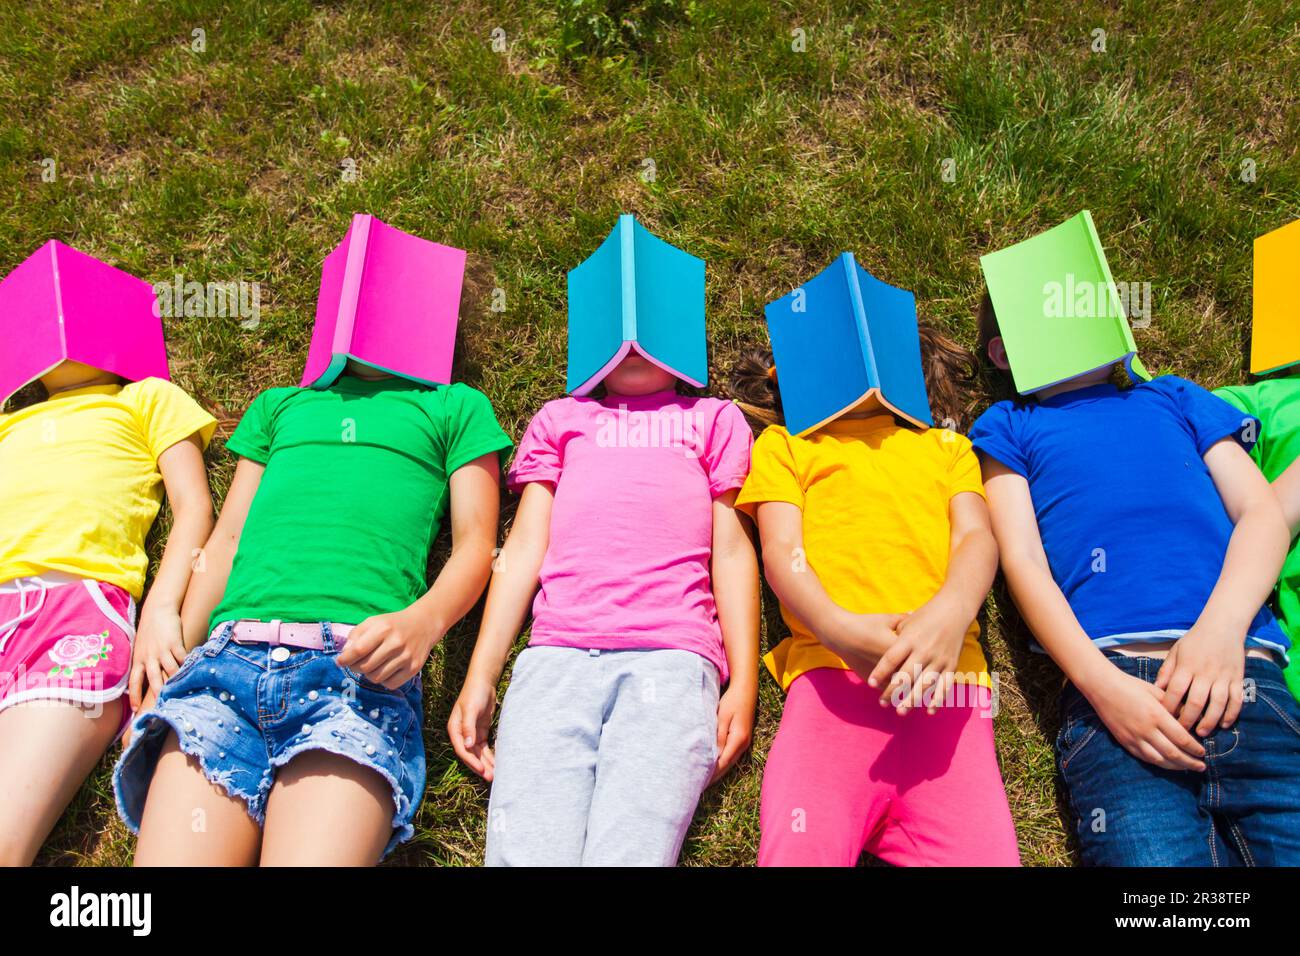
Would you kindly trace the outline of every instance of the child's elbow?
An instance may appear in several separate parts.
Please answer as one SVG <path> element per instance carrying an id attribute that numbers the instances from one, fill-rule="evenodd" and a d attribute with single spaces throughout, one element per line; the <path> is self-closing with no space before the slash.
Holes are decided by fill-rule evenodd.
<path id="1" fill-rule="evenodd" d="M 1260 497 L 1252 506 L 1250 512 L 1259 527 L 1265 529 L 1265 542 L 1271 553 L 1275 552 L 1279 564 L 1284 560 L 1291 543 L 1291 532 L 1284 512 L 1277 498 L 1271 494 Z"/>
<path id="2" fill-rule="evenodd" d="M 990 556 L 995 564 L 998 560 L 1000 551 L 997 539 L 992 529 L 987 526 L 971 528 L 963 532 L 958 542 L 958 547 L 968 547 Z"/>
<path id="3" fill-rule="evenodd" d="M 216 518 L 211 498 L 206 495 L 195 495 L 175 499 L 170 502 L 174 522 L 192 523 L 201 527 L 206 531 L 211 531 L 216 522 Z"/>
<path id="4" fill-rule="evenodd" d="M 496 537 L 487 531 L 476 530 L 458 535 L 453 534 L 450 554 L 475 564 L 490 565 L 496 554 Z"/>
<path id="5" fill-rule="evenodd" d="M 1033 573 L 1040 565 L 1032 555 L 1020 549 L 1012 548 L 998 548 L 995 544 L 998 562 L 1004 575 L 1008 581 L 1014 583 Z"/>
<path id="6" fill-rule="evenodd" d="M 762 568 L 765 576 L 769 581 L 778 580 L 796 568 L 801 549 L 797 548 L 785 543 L 775 542 L 765 544 L 762 550 Z"/>
<path id="7" fill-rule="evenodd" d="M 743 566 L 757 563 L 756 553 L 753 544 L 742 531 L 724 538 L 715 537 L 711 551 L 711 560 L 714 565 L 724 565 Z"/>

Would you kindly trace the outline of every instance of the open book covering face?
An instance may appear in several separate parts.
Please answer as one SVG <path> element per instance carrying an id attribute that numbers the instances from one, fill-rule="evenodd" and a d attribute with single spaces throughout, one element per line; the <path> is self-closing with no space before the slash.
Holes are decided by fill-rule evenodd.
<path id="1" fill-rule="evenodd" d="M 349 360 L 426 385 L 450 384 L 466 253 L 462 250 L 425 240 L 388 225 L 370 215 L 357 214 L 340 244 L 324 260 L 312 339 L 301 386 L 325 389 L 337 379 Z"/>
<path id="2" fill-rule="evenodd" d="M 590 257 L 568 273 L 568 390 L 575 395 L 586 395 L 633 351 L 687 383 L 698 386 L 707 385 L 707 356 L 705 326 L 705 262 L 659 239 L 628 215 L 621 215 L 613 230 Z"/>
<path id="3" fill-rule="evenodd" d="M 0 284 L 0 396 L 0 404 L 25 385 L 36 380 L 66 362 L 74 362 L 134 381 L 149 377 L 170 378 L 161 321 L 149 283 L 55 240 L 50 240 L 10 272 Z"/>
<path id="4" fill-rule="evenodd" d="M 922 370 L 914 294 L 875 278 L 857 264 L 852 253 L 844 252 L 821 273 L 765 308 L 786 427 L 792 434 L 804 435 L 866 403 L 875 403 L 921 428 L 934 425 Z"/>
<path id="5" fill-rule="evenodd" d="M 1113 279 L 1090 213 L 1085 210 L 1062 224 L 1014 245 L 981 257 L 981 264 L 1016 388 L 1023 395 L 1123 362 L 1134 380 L 1150 378 L 1139 359 L 1122 300 L 1130 286 L 1118 286 Z"/>

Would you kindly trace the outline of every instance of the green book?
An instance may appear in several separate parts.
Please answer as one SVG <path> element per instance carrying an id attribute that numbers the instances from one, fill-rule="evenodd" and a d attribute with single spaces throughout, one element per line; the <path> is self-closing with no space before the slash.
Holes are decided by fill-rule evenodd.
<path id="1" fill-rule="evenodd" d="M 981 264 L 1017 391 L 1026 395 L 1121 361 L 1135 382 L 1150 377 L 1136 355 L 1136 345 L 1090 213 L 1085 210 L 1065 222 L 1025 241 L 981 257 Z"/>

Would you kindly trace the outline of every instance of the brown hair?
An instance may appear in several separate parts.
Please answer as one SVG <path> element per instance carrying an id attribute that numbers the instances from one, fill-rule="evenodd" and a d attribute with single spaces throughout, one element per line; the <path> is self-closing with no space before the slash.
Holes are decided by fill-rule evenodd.
<path id="1" fill-rule="evenodd" d="M 729 389 L 730 394 L 740 409 L 759 427 L 783 422 L 783 411 L 775 377 L 772 350 L 755 347 L 744 351 L 733 367 Z"/>
<path id="2" fill-rule="evenodd" d="M 923 374 L 933 412 L 940 423 L 951 422 L 959 429 L 967 427 L 972 403 L 966 388 L 976 380 L 979 369 L 977 358 L 966 349 L 932 327 L 923 324 L 918 327 Z M 764 425 L 783 422 L 783 415 L 778 384 L 779 371 L 775 371 L 771 349 L 752 348 L 743 353 L 733 369 L 730 392 L 737 404 L 756 424 Z"/>
<path id="3" fill-rule="evenodd" d="M 0 403 L 0 412 L 14 413 L 30 406 L 46 400 L 48 395 L 44 387 L 39 380 L 34 380 L 18 390 L 4 403 Z"/>
<path id="4" fill-rule="evenodd" d="M 994 338 L 1001 337 L 990 295 L 987 291 L 982 296 L 977 311 L 977 336 L 978 356 L 981 362 L 991 364 L 988 354 L 988 347 Z"/>

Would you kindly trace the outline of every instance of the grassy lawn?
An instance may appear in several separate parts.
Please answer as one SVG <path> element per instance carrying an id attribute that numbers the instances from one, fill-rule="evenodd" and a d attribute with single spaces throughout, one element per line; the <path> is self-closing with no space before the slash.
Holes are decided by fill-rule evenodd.
<path id="1" fill-rule="evenodd" d="M 712 377 L 721 390 L 739 348 L 766 341 L 761 308 L 850 248 L 870 272 L 916 292 L 921 315 L 971 345 L 981 281 L 977 257 L 1090 207 L 1117 280 L 1151 282 L 1151 326 L 1135 332 L 1146 365 L 1214 386 L 1243 379 L 1250 310 L 1250 240 L 1300 215 L 1300 7 L 1291 1 L 873 3 L 644 0 L 620 3 L 235 0 L 225 3 L 64 2 L 0 7 L 0 268 L 7 269 L 54 236 L 151 280 L 260 282 L 261 322 L 249 329 L 233 318 L 168 319 L 174 378 L 224 414 L 225 433 L 261 389 L 296 383 L 306 354 L 322 257 L 341 237 L 352 211 L 368 211 L 407 231 L 470 250 L 463 378 L 489 395 L 508 431 L 517 438 L 534 410 L 565 389 L 565 272 L 593 250 L 620 211 L 634 212 L 658 234 L 707 260 Z M 1000 682 L 999 753 L 1026 863 L 1072 863 L 1050 750 L 1060 673 L 1026 653 L 1024 635 L 1000 617 L 994 595 L 985 635 Z M 487 789 L 455 760 L 442 729 L 466 665 L 477 621 L 472 615 L 440 646 L 426 673 L 429 786 L 412 840 L 393 859 L 406 864 L 477 864 L 482 858 Z M 737 771 L 705 797 L 682 858 L 689 865 L 750 865 L 756 856 L 760 773 L 782 706 L 775 683 L 764 678 L 755 747 Z M 114 812 L 106 760 L 81 792 L 41 857 L 47 863 L 127 864 L 133 844 Z M 223 495 L 234 466 L 218 440 L 209 456 L 214 493 Z M 770 592 L 765 642 L 781 637 Z M 600 11 L 629 8 L 635 29 Z M 505 311 L 491 311 L 495 288 L 505 291 Z"/>

